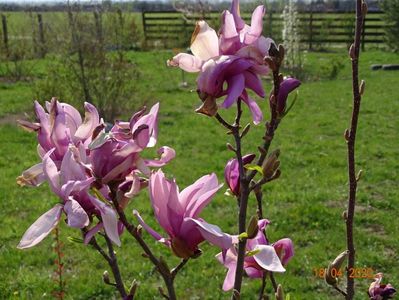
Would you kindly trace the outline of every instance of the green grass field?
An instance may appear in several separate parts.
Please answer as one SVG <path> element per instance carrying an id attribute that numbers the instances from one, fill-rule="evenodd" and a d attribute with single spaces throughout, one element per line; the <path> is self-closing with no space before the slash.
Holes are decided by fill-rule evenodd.
<path id="1" fill-rule="evenodd" d="M 350 62 L 344 50 L 342 53 L 307 53 L 305 70 L 310 79 L 302 84 L 297 104 L 280 126 L 271 149 L 281 148 L 282 177 L 264 187 L 266 217 L 272 221 L 267 233 L 272 241 L 288 236 L 294 241 L 296 253 L 285 274 L 275 276 L 292 299 L 342 299 L 339 295 L 314 274 L 314 270 L 327 266 L 328 262 L 345 249 L 345 225 L 341 217 L 346 205 L 347 186 L 346 149 L 343 133 L 348 125 L 351 107 Z M 362 53 L 360 70 L 361 78 L 366 80 L 366 91 L 362 103 L 357 146 L 357 166 L 365 171 L 359 184 L 355 237 L 357 252 L 357 267 L 368 267 L 385 274 L 385 280 L 399 287 L 399 239 L 399 191 L 397 186 L 399 179 L 399 115 L 398 72 L 370 71 L 370 65 L 377 63 L 399 63 L 399 55 L 373 51 Z M 19 188 L 14 179 L 24 170 L 38 161 L 35 136 L 18 128 L 14 122 L 26 112 L 32 116 L 32 82 L 11 83 L 4 79 L 0 83 L 0 135 L 2 143 L 0 150 L 0 216 L 1 220 L 0 243 L 0 299 L 50 299 L 56 286 L 53 277 L 55 254 L 51 247 L 53 240 L 49 237 L 39 245 L 27 251 L 16 250 L 16 246 L 29 225 L 58 201 L 46 184 L 37 189 Z M 222 182 L 225 162 L 232 156 L 224 144 L 232 139 L 215 120 L 193 113 L 199 102 L 195 91 L 195 76 L 186 76 L 190 86 L 186 89 L 179 88 L 182 72 L 165 68 L 165 62 L 172 52 L 135 52 L 130 54 L 142 71 L 141 79 L 131 83 L 138 86 L 138 98 L 149 104 L 160 100 L 160 129 L 158 146 L 169 145 L 177 151 L 177 158 L 164 169 L 167 174 L 176 177 L 181 189 L 205 174 L 215 171 Z M 102 283 L 102 272 L 108 268 L 98 253 L 86 246 L 68 241 L 67 236 L 79 237 L 79 232 L 61 224 L 60 229 L 63 242 L 66 288 L 66 299 L 106 299 L 117 298 L 115 291 Z M 220 290 L 226 271 L 213 257 L 219 251 L 203 243 L 203 255 L 186 266 L 175 281 L 179 299 L 228 299 L 231 295 Z M 161 299 L 156 289 L 163 282 L 147 261 L 140 256 L 141 250 L 128 235 L 122 236 L 122 246 L 117 252 L 126 286 L 135 278 L 141 283 L 137 295 L 138 299 Z M 224 195 L 222 190 L 201 215 L 209 222 L 217 224 L 227 232 L 236 233 L 237 201 Z M 127 208 L 127 214 L 133 221 L 132 210 L 137 208 L 146 220 L 151 220 L 152 213 L 147 192 L 143 191 Z M 255 152 L 264 128 L 253 126 L 244 141 L 244 153 Z M 244 279 L 243 299 L 256 299 L 260 281 Z M 145 233 L 145 238 L 157 254 L 165 256 L 171 266 L 179 263 L 166 248 L 157 244 Z M 357 299 L 366 299 L 366 291 L 371 279 L 356 279 Z M 328 80 L 332 60 L 341 60 L 345 65 L 335 80 Z M 35 78 L 43 75 L 50 60 L 42 60 L 34 71 Z M 255 199 L 251 196 L 249 212 L 255 213 Z M 260 103 L 267 117 L 268 103 L 264 101 Z M 233 111 L 221 111 L 229 119 L 233 118 Z M 265 79 L 265 88 L 271 90 L 270 80 Z M 249 122 L 248 111 L 244 111 L 244 117 Z M 159 227 L 152 219 L 151 226 Z M 131 111 L 122 117 L 130 117 Z"/>

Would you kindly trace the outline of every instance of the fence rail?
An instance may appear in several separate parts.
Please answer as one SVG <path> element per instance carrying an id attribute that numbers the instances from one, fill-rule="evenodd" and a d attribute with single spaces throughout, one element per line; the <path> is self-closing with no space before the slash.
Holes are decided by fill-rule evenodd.
<path id="1" fill-rule="evenodd" d="M 149 12 L 143 11 L 142 16 L 143 28 L 145 40 L 147 44 L 161 46 L 166 48 L 181 47 L 188 46 L 196 20 L 205 19 L 214 28 L 219 28 L 220 14 L 217 12 L 209 12 L 204 17 L 198 14 L 186 15 L 179 12 L 164 11 L 154 12 Z M 353 42 L 354 12 L 300 12 L 299 17 L 301 24 L 299 31 L 303 47 L 310 49 L 324 48 L 334 46 L 346 46 Z M 364 50 L 366 45 L 372 44 L 376 46 L 385 44 L 385 30 L 386 26 L 383 12 L 369 12 L 365 19 L 364 29 L 362 35 L 362 47 Z M 283 27 L 283 20 L 280 13 L 270 11 L 265 17 L 263 30 L 264 34 L 271 37 L 277 41 L 281 41 L 281 34 Z M 250 14 L 243 14 L 243 18 L 246 22 L 250 22 Z"/>

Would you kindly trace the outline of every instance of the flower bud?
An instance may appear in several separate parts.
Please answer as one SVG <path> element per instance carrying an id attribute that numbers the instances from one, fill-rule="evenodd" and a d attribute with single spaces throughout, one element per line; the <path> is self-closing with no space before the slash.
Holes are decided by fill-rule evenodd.
<path id="1" fill-rule="evenodd" d="M 278 158 L 280 154 L 280 150 L 278 149 L 274 150 L 264 162 L 262 166 L 263 174 L 263 175 L 265 179 L 269 179 L 274 175 L 280 164 L 280 163 L 278 160 Z"/>
<path id="2" fill-rule="evenodd" d="M 248 123 L 244 128 L 240 136 L 242 138 L 249 132 L 250 128 L 250 124 Z"/>
<path id="3" fill-rule="evenodd" d="M 355 48 L 354 44 L 351 44 L 350 48 L 349 49 L 349 56 L 352 60 L 355 59 Z"/>
<path id="4" fill-rule="evenodd" d="M 365 17 L 368 11 L 368 6 L 366 2 L 364 1 L 362 1 L 361 11 L 363 16 L 364 17 Z"/>
<path id="5" fill-rule="evenodd" d="M 349 129 L 346 129 L 344 135 L 345 140 L 348 141 L 349 141 L 350 137 L 350 133 Z"/>
<path id="6" fill-rule="evenodd" d="M 108 271 L 104 271 L 103 274 L 103 281 L 104 283 L 109 285 L 111 284 L 109 275 Z"/>
<path id="7" fill-rule="evenodd" d="M 363 79 L 360 84 L 359 90 L 359 94 L 362 95 L 364 94 L 365 86 L 365 82 Z"/>
<path id="8" fill-rule="evenodd" d="M 284 60 L 285 52 L 284 46 L 281 44 L 279 44 L 278 49 L 279 55 L 279 59 L 281 63 Z"/>
<path id="9" fill-rule="evenodd" d="M 129 290 L 129 296 L 131 296 L 131 299 L 134 299 L 135 294 L 139 284 L 136 280 L 133 280 Z"/>
<path id="10" fill-rule="evenodd" d="M 250 220 L 246 231 L 248 235 L 247 239 L 252 239 L 256 237 L 257 234 L 259 229 L 258 226 L 258 217 L 255 215 L 253 215 Z"/>
<path id="11" fill-rule="evenodd" d="M 330 263 L 325 274 L 325 281 L 330 285 L 336 285 L 338 282 L 338 278 L 335 276 L 338 274 L 333 274 L 333 270 L 339 270 L 347 257 L 349 252 L 348 249 L 337 256 L 332 263 Z"/>
<path id="12" fill-rule="evenodd" d="M 277 290 L 275 294 L 276 300 L 284 300 L 284 296 L 283 289 L 281 284 L 278 284 Z"/>

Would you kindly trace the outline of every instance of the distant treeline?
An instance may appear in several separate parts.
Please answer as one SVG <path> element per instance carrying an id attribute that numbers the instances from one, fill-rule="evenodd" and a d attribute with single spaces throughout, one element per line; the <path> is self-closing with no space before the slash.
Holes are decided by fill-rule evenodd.
<path id="1" fill-rule="evenodd" d="M 171 1 L 167 2 L 161 1 L 125 1 L 121 2 L 105 0 L 107 1 L 85 3 L 83 2 L 74 2 L 74 4 L 79 5 L 82 11 L 95 11 L 99 6 L 108 8 L 115 7 L 127 12 L 130 11 L 134 12 L 149 11 L 174 11 L 176 8 Z M 353 0 L 318 0 L 310 1 L 298 0 L 297 2 L 299 11 L 353 11 L 355 3 Z M 61 2 L 34 4 L 29 5 L 17 3 L 8 2 L 6 3 L 0 3 L 0 11 L 25 11 L 27 10 L 35 12 L 58 11 L 63 11 L 67 10 L 67 3 Z M 258 0 L 242 2 L 240 8 L 244 11 L 248 11 L 252 9 L 260 3 L 266 3 L 267 9 L 277 11 L 281 11 L 285 4 L 286 0 L 268 0 L 264 1 Z M 220 11 L 229 7 L 231 1 L 201 1 L 209 10 L 216 11 Z M 370 11 L 379 11 L 379 0 L 368 0 L 368 6 Z M 180 1 L 179 4 L 183 3 L 188 5 L 197 3 L 200 1 Z"/>

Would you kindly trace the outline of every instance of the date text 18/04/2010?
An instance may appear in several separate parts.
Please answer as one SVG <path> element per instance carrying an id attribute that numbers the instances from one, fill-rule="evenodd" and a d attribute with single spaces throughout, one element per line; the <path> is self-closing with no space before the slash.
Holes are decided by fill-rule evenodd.
<path id="1" fill-rule="evenodd" d="M 352 278 L 364 278 L 373 279 L 375 276 L 375 271 L 371 268 L 350 268 L 349 271 L 349 277 Z M 326 269 L 324 268 L 313 268 L 313 273 L 315 277 L 323 278 L 325 277 Z M 334 277 L 341 277 L 346 276 L 346 274 L 345 270 L 333 268 L 332 270 L 331 268 L 331 275 Z"/>

